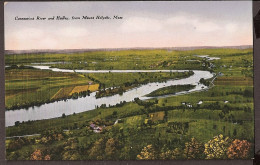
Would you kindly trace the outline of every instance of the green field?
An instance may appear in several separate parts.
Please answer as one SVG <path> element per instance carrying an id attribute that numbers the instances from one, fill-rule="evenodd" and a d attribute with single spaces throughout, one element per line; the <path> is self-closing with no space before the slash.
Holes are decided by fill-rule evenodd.
<path id="1" fill-rule="evenodd" d="M 208 90 L 181 95 L 142 101 L 137 98 L 131 102 L 122 102 L 115 106 L 103 106 L 94 110 L 53 119 L 25 122 L 6 128 L 6 137 L 36 134 L 41 134 L 37 136 L 6 139 L 6 159 L 11 160 L 116 160 L 155 159 L 204 159 L 210 157 L 205 144 L 212 143 L 213 138 L 221 134 L 225 137 L 230 137 L 226 144 L 221 139 L 218 145 L 222 145 L 224 155 L 219 154 L 215 159 L 250 159 L 253 153 L 254 133 L 253 71 L 253 49 L 219 49 L 203 49 L 188 51 L 146 50 L 103 51 L 69 54 L 39 54 L 5 55 L 6 65 L 21 66 L 17 68 L 6 69 L 6 107 L 10 109 L 24 106 L 20 104 L 29 105 L 34 102 L 41 103 L 47 102 L 61 89 L 71 91 L 71 87 L 87 85 L 90 81 L 94 84 L 99 84 L 98 92 L 104 97 L 119 92 L 120 87 L 126 89 L 148 82 L 157 82 L 190 76 L 192 72 L 178 73 L 95 73 L 87 74 L 54 72 L 20 67 L 31 63 L 48 62 L 71 62 L 62 64 L 51 64 L 52 67 L 71 69 L 89 69 L 93 70 L 106 69 L 167 69 L 206 70 L 216 73 L 221 73 L 214 81 Z M 176 93 L 181 89 L 185 91 L 186 87 L 160 89 L 152 94 L 155 96 Z M 241 151 L 233 150 L 235 140 L 240 141 L 239 146 L 251 146 L 244 150 L 247 156 L 241 156 Z M 221 58 L 218 60 L 209 60 L 193 55 L 207 55 Z M 90 127 L 91 123 L 101 127 L 101 131 L 97 133 Z M 105 88 L 111 88 L 109 93 Z M 231 156 L 237 152 L 237 157 Z"/>
<path id="2" fill-rule="evenodd" d="M 161 88 L 152 92 L 146 96 L 152 97 L 157 96 L 162 96 L 166 95 L 175 94 L 182 91 L 189 91 L 189 90 L 194 88 L 196 86 L 194 85 L 176 85 L 172 86 Z"/>
<path id="3" fill-rule="evenodd" d="M 65 73 L 40 70 L 29 68 L 18 67 L 16 68 L 7 68 L 5 71 L 5 104 L 7 109 L 17 109 L 23 107 L 36 106 L 48 102 L 55 101 L 51 98 L 61 89 L 72 89 L 77 86 L 82 85 L 88 84 L 91 80 L 81 75 L 72 73 Z M 66 95 L 64 96 L 60 96 L 55 100 L 66 98 L 70 96 Z"/>

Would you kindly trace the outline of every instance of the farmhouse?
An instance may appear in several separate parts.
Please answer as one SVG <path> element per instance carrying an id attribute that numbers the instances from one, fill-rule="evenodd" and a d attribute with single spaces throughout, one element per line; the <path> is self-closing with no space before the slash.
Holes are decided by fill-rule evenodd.
<path id="1" fill-rule="evenodd" d="M 90 124 L 90 128 L 93 129 L 95 128 L 95 124 L 91 123 L 93 124 Z"/>
<path id="2" fill-rule="evenodd" d="M 93 131 L 96 133 L 98 133 L 102 132 L 102 127 L 96 126 L 98 127 L 95 127 Z"/>
<path id="3" fill-rule="evenodd" d="M 101 126 L 97 126 L 96 124 L 92 123 L 91 125 L 90 123 L 90 128 L 94 131 L 92 132 L 98 133 L 102 132 L 103 127 L 106 127 L 105 126 L 105 124 L 102 128 Z"/>

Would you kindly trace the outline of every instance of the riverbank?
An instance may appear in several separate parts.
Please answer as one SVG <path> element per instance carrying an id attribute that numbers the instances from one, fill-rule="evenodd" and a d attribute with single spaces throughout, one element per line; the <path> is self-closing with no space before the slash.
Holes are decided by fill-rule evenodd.
<path id="1" fill-rule="evenodd" d="M 152 97 L 154 97 L 168 95 L 173 95 L 179 92 L 188 91 L 194 88 L 195 86 L 196 85 L 192 85 L 188 84 L 190 85 L 178 85 L 166 87 L 161 88 L 152 92 L 145 96 Z"/>

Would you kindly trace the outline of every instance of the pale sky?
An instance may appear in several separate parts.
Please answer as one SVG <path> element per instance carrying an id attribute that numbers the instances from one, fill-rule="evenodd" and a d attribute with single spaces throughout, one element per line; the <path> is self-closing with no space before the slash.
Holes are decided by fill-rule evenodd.
<path id="1" fill-rule="evenodd" d="M 198 46 L 226 46 L 249 45 L 253 45 L 252 24 L 252 2 L 248 1 L 220 1 L 214 2 L 210 1 L 180 2 L 100 2 L 85 2 L 8 2 L 5 6 L 5 50 L 12 50 L 47 49 L 71 49 L 116 48 L 141 47 L 175 47 Z M 41 17 L 64 16 L 71 18 L 73 16 L 95 16 L 108 16 L 112 18 L 114 15 L 123 16 L 122 20 L 118 19 L 102 20 L 78 20 L 60 21 L 56 20 L 42 21 L 29 21 L 15 20 L 15 16 L 22 17 Z"/>

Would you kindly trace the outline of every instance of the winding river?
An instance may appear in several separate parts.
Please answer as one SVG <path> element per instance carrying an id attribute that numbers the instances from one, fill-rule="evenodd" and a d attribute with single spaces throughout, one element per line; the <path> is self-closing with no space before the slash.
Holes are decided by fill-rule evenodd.
<path id="1" fill-rule="evenodd" d="M 120 95 L 119 94 L 107 97 L 99 98 L 95 98 L 96 92 L 91 93 L 89 96 L 83 98 L 73 99 L 69 99 L 65 101 L 59 101 L 42 105 L 38 107 L 37 106 L 26 109 L 22 109 L 6 111 L 5 115 L 6 119 L 6 127 L 14 125 L 16 121 L 40 120 L 61 117 L 63 113 L 70 115 L 74 113 L 78 113 L 95 109 L 95 107 L 104 104 L 116 105 L 122 101 L 128 102 L 132 101 L 137 97 L 143 100 L 151 99 L 151 97 L 144 96 L 160 88 L 169 86 L 174 85 L 184 85 L 188 84 L 197 85 L 192 90 L 176 93 L 176 95 L 188 93 L 207 89 L 208 87 L 198 83 L 201 78 L 208 79 L 213 77 L 213 74 L 208 71 L 192 70 L 194 73 L 193 75 L 187 78 L 173 80 L 169 80 L 165 82 L 157 82 L 145 84 L 130 90 Z M 151 72 L 184 72 L 189 70 L 97 70 L 99 71 L 91 70 L 70 70 L 54 68 L 50 68 L 49 66 L 34 66 L 35 68 L 42 69 L 49 69 L 53 71 L 70 72 L 98 73 L 119 72 L 117 73 Z"/>

